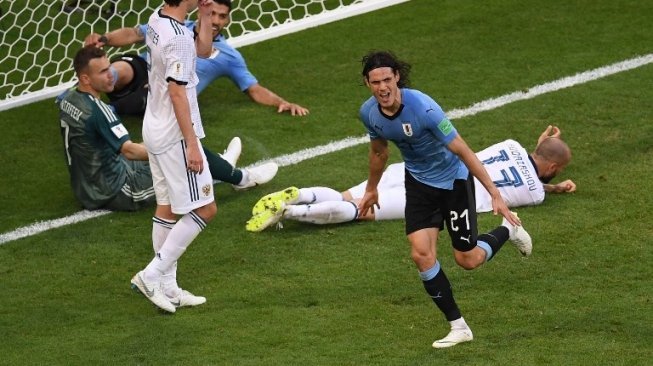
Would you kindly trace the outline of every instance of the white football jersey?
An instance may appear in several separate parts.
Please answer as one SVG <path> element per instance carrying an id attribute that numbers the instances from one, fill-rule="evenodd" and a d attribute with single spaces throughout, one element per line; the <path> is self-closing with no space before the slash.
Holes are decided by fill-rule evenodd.
<path id="1" fill-rule="evenodd" d="M 539 178 L 526 150 L 517 142 L 513 140 L 505 140 L 481 151 L 476 154 L 501 194 L 508 207 L 535 205 L 542 203 L 545 197 L 544 187 Z M 488 192 L 478 180 L 474 178 L 476 204 L 477 212 L 487 212 L 492 211 L 492 201 Z"/>
<path id="2" fill-rule="evenodd" d="M 151 15 L 148 22 L 146 35 L 149 87 L 148 100 L 143 122 L 143 139 L 149 151 L 155 154 L 162 153 L 178 142 L 183 139 L 174 111 L 168 90 L 168 82 L 173 81 L 186 86 L 186 95 L 189 103 L 191 118 L 196 135 L 200 138 L 204 138 L 204 133 L 197 100 L 196 87 L 198 80 L 195 69 L 196 61 L 196 50 L 192 31 L 176 20 L 163 14 L 158 10 Z"/>

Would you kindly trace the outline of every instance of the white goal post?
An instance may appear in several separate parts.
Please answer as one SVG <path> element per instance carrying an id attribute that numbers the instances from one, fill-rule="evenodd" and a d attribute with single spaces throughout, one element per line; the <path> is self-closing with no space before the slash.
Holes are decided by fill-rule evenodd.
<path id="1" fill-rule="evenodd" d="M 90 32 L 102 33 L 122 27 L 130 27 L 147 22 L 149 15 L 162 4 L 163 0 L 56 0 L 52 1 L 30 0 L 0 0 L 0 43 L 2 47 L 0 54 L 0 111 L 54 97 L 76 82 L 72 66 L 72 57 Z M 224 33 L 229 43 L 235 47 L 244 46 L 404 2 L 410 0 L 233 0 L 230 25 Z M 111 48 L 110 55 L 119 51 Z M 123 48 L 120 52 L 129 51 Z"/>

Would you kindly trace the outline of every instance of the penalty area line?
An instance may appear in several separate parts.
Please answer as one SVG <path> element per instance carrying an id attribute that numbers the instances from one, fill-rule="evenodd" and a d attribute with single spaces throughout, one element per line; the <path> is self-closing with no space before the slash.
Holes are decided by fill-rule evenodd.
<path id="1" fill-rule="evenodd" d="M 484 111 L 492 110 L 517 101 L 531 99 L 537 96 L 603 78 L 611 75 L 630 70 L 653 63 L 653 54 L 648 54 L 583 72 L 529 88 L 524 91 L 518 91 L 482 101 L 463 109 L 455 109 L 447 112 L 448 117 L 452 120 L 471 116 Z M 0 245 L 19 239 L 37 234 L 52 229 L 84 221 L 109 214 L 111 211 L 102 210 L 94 211 L 83 210 L 67 217 L 51 220 L 38 222 L 0 235 Z M 268 160 L 264 160 L 251 165 L 256 166 L 268 161 L 274 161 L 281 167 L 293 165 L 309 159 L 341 150 L 370 141 L 366 135 L 359 137 L 349 137 L 323 145 L 301 150 L 291 154 L 282 155 Z"/>

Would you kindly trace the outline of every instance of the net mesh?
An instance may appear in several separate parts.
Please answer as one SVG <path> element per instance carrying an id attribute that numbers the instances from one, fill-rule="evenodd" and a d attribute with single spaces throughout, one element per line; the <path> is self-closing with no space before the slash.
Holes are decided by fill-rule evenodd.
<path id="1" fill-rule="evenodd" d="M 102 34 L 121 27 L 132 27 L 146 22 L 152 12 L 164 3 L 160 0 L 68 0 L 62 1 L 10 0 L 0 2 L 1 49 L 0 56 L 0 104 L 15 97 L 37 92 L 73 81 L 72 58 L 86 36 L 92 32 Z M 379 0 L 235 0 L 232 5 L 231 23 L 223 35 L 233 40 L 248 34 L 261 31 L 353 5 Z M 142 51 L 137 48 L 128 49 L 124 48 L 119 52 Z M 109 56 L 116 53 L 116 49 L 108 49 Z"/>

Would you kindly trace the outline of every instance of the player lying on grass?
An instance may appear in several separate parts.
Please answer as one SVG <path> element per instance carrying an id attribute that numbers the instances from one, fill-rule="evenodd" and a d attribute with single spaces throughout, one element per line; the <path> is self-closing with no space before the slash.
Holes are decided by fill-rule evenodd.
<path id="1" fill-rule="evenodd" d="M 404 163 L 396 163 L 388 166 L 384 172 L 378 186 L 380 207 L 359 216 L 357 205 L 364 194 L 367 180 L 343 192 L 326 187 L 317 187 L 303 188 L 290 187 L 284 190 L 266 195 L 257 202 L 252 210 L 253 216 L 247 223 L 246 230 L 255 232 L 260 231 L 282 220 L 291 220 L 316 224 L 333 224 L 361 220 L 366 221 L 403 219 L 405 206 Z M 546 193 L 575 192 L 576 186 L 572 180 L 566 180 L 557 184 L 548 184 L 552 179 L 564 170 L 571 158 L 571 152 L 566 143 L 560 139 L 560 130 L 554 126 L 548 126 L 539 138 L 535 150 L 530 154 L 515 140 L 507 140 L 484 149 L 476 154 L 499 190 L 505 202 L 510 208 L 542 204 Z M 479 182 L 474 180 L 476 209 L 479 213 L 492 211 L 491 196 Z"/>
<path id="2" fill-rule="evenodd" d="M 232 9 L 232 0 L 213 0 L 211 16 L 213 35 L 213 50 L 209 58 L 198 58 L 196 67 L 199 80 L 197 87 L 197 94 L 201 93 L 210 83 L 222 77 L 227 77 L 242 91 L 246 93 L 253 102 L 263 105 L 276 107 L 278 113 L 287 112 L 294 116 L 303 116 L 308 114 L 309 110 L 297 104 L 289 102 L 272 91 L 261 85 L 248 68 L 244 58 L 238 51 L 227 43 L 226 38 L 220 33 L 230 24 L 230 13 Z M 111 70 L 114 75 L 116 85 L 114 91 L 107 93 L 118 114 L 142 115 L 145 109 L 148 84 L 147 77 L 147 61 L 140 55 L 123 55 L 113 59 Z M 95 33 L 88 35 L 85 40 L 85 45 L 122 47 L 145 42 L 147 25 L 143 24 L 138 26 L 121 28 L 102 35 Z M 191 21 L 186 21 L 185 26 L 193 32 L 200 22 Z"/>
<path id="3" fill-rule="evenodd" d="M 100 98 L 100 93 L 111 91 L 113 87 L 113 78 L 109 68 L 109 61 L 104 51 L 88 45 L 77 52 L 73 62 L 79 81 L 78 86 L 59 101 L 61 133 L 64 141 L 65 155 L 74 195 L 84 208 L 92 210 L 101 208 L 122 211 L 131 211 L 155 204 L 152 176 L 148 162 L 148 154 L 143 144 L 132 142 L 129 135 L 120 118 Z M 244 189 L 268 182 L 277 174 L 278 166 L 274 163 L 268 163 L 255 168 L 241 169 L 234 168 L 241 152 L 241 143 L 239 138 L 234 138 L 222 157 L 204 148 L 212 178 L 234 184 L 234 189 Z"/>

